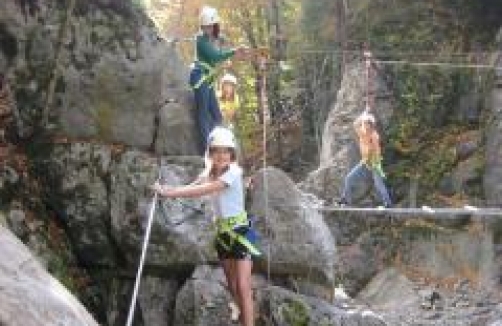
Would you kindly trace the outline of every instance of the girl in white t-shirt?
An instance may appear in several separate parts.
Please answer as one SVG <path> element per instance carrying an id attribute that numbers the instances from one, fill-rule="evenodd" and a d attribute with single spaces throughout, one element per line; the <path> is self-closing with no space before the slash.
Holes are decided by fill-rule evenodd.
<path id="1" fill-rule="evenodd" d="M 254 243 L 254 233 L 250 226 L 244 206 L 243 172 L 236 162 L 236 142 L 233 134 L 228 128 L 216 127 L 210 134 L 208 138 L 208 147 L 206 155 L 206 169 L 195 183 L 186 186 L 174 187 L 167 186 L 156 183 L 152 186 L 153 190 L 163 196 L 171 198 L 182 197 L 198 197 L 211 194 L 213 206 L 216 217 L 215 222 L 218 230 L 215 239 L 215 246 L 227 279 L 228 287 L 238 308 L 232 302 L 229 306 L 232 310 L 232 319 L 240 319 L 242 325 L 247 326 L 254 325 L 253 303 L 251 282 L 252 262 L 252 257 L 261 255 Z"/>

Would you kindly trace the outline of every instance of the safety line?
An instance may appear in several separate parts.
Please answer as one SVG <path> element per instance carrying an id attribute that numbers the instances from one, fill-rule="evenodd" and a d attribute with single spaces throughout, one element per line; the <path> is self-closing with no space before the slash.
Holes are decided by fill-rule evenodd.
<path id="1" fill-rule="evenodd" d="M 267 160 L 267 152 L 268 150 L 267 141 L 268 105 L 266 97 L 266 69 L 263 68 L 266 63 L 266 58 L 261 58 L 262 62 L 258 63 L 262 65 L 258 68 L 261 69 L 262 87 L 260 96 L 260 100 L 262 107 L 262 113 L 263 137 L 262 141 L 263 165 L 263 185 L 265 213 L 265 221 L 267 233 L 267 237 L 270 235 L 268 215 L 269 204 L 268 199 L 268 193 Z M 270 282 L 271 274 L 271 247 L 270 240 L 267 244 L 267 282 Z"/>
<path id="2" fill-rule="evenodd" d="M 403 65 L 427 67 L 441 67 L 454 68 L 477 69 L 484 69 L 489 70 L 502 71 L 502 66 L 499 66 L 487 64 L 472 64 L 448 62 L 436 62 L 432 61 L 428 62 L 418 62 L 407 60 L 382 60 L 372 59 L 373 62 L 385 65 Z M 360 57 L 364 58 L 364 51 L 358 50 L 328 50 L 316 49 L 310 50 L 307 49 L 303 50 L 296 50 L 287 52 L 288 55 L 295 54 L 352 54 L 356 57 Z M 372 52 L 373 57 L 392 56 L 400 56 L 407 55 L 416 57 L 419 56 L 431 56 L 438 57 L 437 53 L 418 53 L 392 52 Z M 494 51 L 492 52 L 470 52 L 460 53 L 444 54 L 445 57 L 451 57 L 455 56 L 460 57 L 469 57 L 483 55 L 492 55 L 498 52 Z M 174 44 L 179 42 L 194 41 L 194 37 L 187 37 L 183 38 L 176 38 L 166 39 L 166 42 Z M 270 60 L 267 64 L 271 64 L 275 60 Z"/>
<path id="3" fill-rule="evenodd" d="M 447 62 L 416 62 L 405 60 L 374 60 L 374 62 L 385 65 L 399 65 L 422 66 L 433 66 L 437 67 L 456 68 L 465 68 L 486 69 L 500 71 L 502 71 L 502 66 L 498 66 L 485 64 L 459 64 Z"/>
<path id="4" fill-rule="evenodd" d="M 423 206 L 419 208 L 405 208 L 397 207 L 393 208 L 373 207 L 350 207 L 309 205 L 307 204 L 300 205 L 269 202 L 269 205 L 273 207 L 285 207 L 302 209 L 309 208 L 322 212 L 362 213 L 369 213 L 373 214 L 398 216 L 405 217 L 407 216 L 412 217 L 438 216 L 454 219 L 468 215 L 470 216 L 487 217 L 502 217 L 502 208 L 498 208 L 476 207 L 467 205 L 462 208 L 432 207 L 428 206 Z"/>
<path id="5" fill-rule="evenodd" d="M 148 222 L 143 242 L 141 256 L 139 265 L 136 276 L 134 288 L 133 295 L 129 309 L 127 321 L 125 326 L 131 326 L 133 321 L 137 298 L 142 274 L 148 245 L 151 232 L 152 224 L 156 207 L 158 196 L 157 192 L 155 192 L 150 208 Z"/>
<path id="6" fill-rule="evenodd" d="M 402 56 L 423 57 L 427 56 L 438 57 L 444 56 L 445 57 L 465 57 L 470 58 L 474 57 L 491 55 L 497 52 L 497 50 L 492 51 L 472 52 L 463 52 L 441 53 L 436 52 L 432 51 L 428 52 L 405 52 L 377 50 L 372 50 L 373 55 L 377 57 L 380 56 L 386 57 L 393 56 Z M 311 49 L 307 48 L 299 49 L 298 48 L 287 51 L 287 54 L 307 53 L 318 54 L 352 54 L 361 55 L 364 50 L 360 49 L 351 50 L 345 49 Z"/>

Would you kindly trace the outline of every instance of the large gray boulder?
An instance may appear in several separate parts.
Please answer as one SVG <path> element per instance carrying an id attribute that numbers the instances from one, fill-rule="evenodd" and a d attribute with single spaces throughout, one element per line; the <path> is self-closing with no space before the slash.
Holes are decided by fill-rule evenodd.
<path id="1" fill-rule="evenodd" d="M 372 306 L 383 307 L 387 309 L 393 309 L 397 310 L 405 306 L 412 305 L 418 305 L 420 301 L 420 297 L 414 288 L 414 284 L 404 275 L 394 268 L 389 268 L 376 275 L 366 287 L 358 294 L 357 299 L 362 301 Z"/>
<path id="2" fill-rule="evenodd" d="M 335 241 L 321 215 L 314 207 L 317 203 L 312 199 L 301 193 L 291 179 L 281 170 L 274 168 L 268 168 L 259 172 L 254 176 L 253 187 L 250 196 L 250 212 L 257 217 L 257 226 L 262 236 L 263 264 L 269 264 L 271 273 L 281 275 L 301 275 L 316 280 L 330 283 L 333 279 L 333 266 L 337 261 Z"/>
<path id="3" fill-rule="evenodd" d="M 343 325 L 366 326 L 382 326 L 386 324 L 382 318 L 374 313 L 362 307 L 342 308 L 323 300 L 298 294 L 294 292 L 272 285 L 260 276 L 256 275 L 253 278 L 253 288 L 255 295 L 255 308 L 256 324 L 269 326 L 276 325 L 328 325 L 339 326 Z M 225 288 L 226 282 L 221 269 L 214 269 L 207 266 L 202 266 L 197 268 L 193 275 L 185 284 L 177 295 L 174 325 L 188 325 L 213 326 L 235 325 L 230 319 L 228 304 L 230 297 Z"/>
<path id="4" fill-rule="evenodd" d="M 112 147 L 105 145 L 86 143 L 55 144 L 50 155 L 37 160 L 37 164 L 43 183 L 47 190 L 46 201 L 49 206 L 55 210 L 65 225 L 74 248 L 79 258 L 83 264 L 107 266 L 114 266 L 116 262 L 114 245 L 109 236 L 110 211 L 109 202 L 109 176 L 112 159 Z"/>
<path id="5" fill-rule="evenodd" d="M 75 8 L 67 26 L 66 19 L 68 1 L 60 4 L 38 1 L 40 10 L 35 17 L 24 17 L 20 6 L 25 2 L 5 1 L 0 3 L 1 38 L 7 40 L 0 48 L 0 67 L 8 67 L 7 75 L 12 84 L 18 103 L 15 114 L 18 134 L 24 138 L 32 134 L 47 111 L 51 128 L 58 133 L 73 138 L 91 138 L 120 143 L 143 149 L 155 149 L 159 152 L 180 155 L 196 154 L 198 134 L 193 121 L 192 93 L 187 84 L 188 70 L 178 55 L 176 47 L 162 40 L 144 12 L 134 7 L 132 1 L 98 1 L 77 0 Z M 183 138 L 183 142 L 177 143 L 177 137 L 157 142 L 157 136 L 167 137 L 159 134 L 159 120 L 162 127 L 184 132 L 175 134 Z M 171 107 L 168 113 L 160 112 L 167 102 L 177 102 L 176 107 Z"/>
<path id="6" fill-rule="evenodd" d="M 462 214 L 447 216 L 440 220 L 426 213 L 417 213 L 410 217 L 408 213 L 402 215 L 397 212 L 383 212 L 370 215 L 366 212 L 355 212 L 334 211 L 325 213 L 325 219 L 331 231 L 337 239 L 337 249 L 339 260 L 335 267 L 337 277 L 343 281 L 343 285 L 351 295 L 359 292 L 380 272 L 390 266 L 394 266 L 417 278 L 425 278 L 447 283 L 465 279 L 480 285 L 489 287 L 497 282 L 499 263 L 496 257 L 497 249 L 495 235 L 499 226 L 498 220 L 482 222 L 474 218 L 470 218 Z M 479 220 L 487 220 L 487 216 L 480 216 Z"/>
<path id="7" fill-rule="evenodd" d="M 383 326 L 388 325 L 384 318 L 369 309 L 362 306 L 346 307 L 341 307 L 322 300 L 297 294 L 279 287 L 269 286 L 258 295 L 260 306 L 264 311 L 268 311 L 270 315 L 263 316 L 265 321 L 264 325 L 306 325 L 310 326 L 321 325 L 327 325 L 340 326 L 344 325 L 359 326 Z"/>
<path id="8" fill-rule="evenodd" d="M 4 228 L 0 226 L 0 250 L 2 258 L 0 265 L 0 324 L 10 326 L 66 325 L 85 326 L 98 325 L 93 318 L 85 309 L 59 282 L 49 275 L 39 262 L 31 254 L 23 244 Z"/>
<path id="9" fill-rule="evenodd" d="M 174 325 L 173 323 L 175 312 L 176 296 L 180 288 L 180 282 L 174 279 L 162 278 L 150 276 L 142 279 L 138 297 L 138 302 L 140 306 L 142 319 L 143 319 L 144 325 Z"/>
<path id="10" fill-rule="evenodd" d="M 193 125 L 193 105 L 188 99 L 192 93 L 186 85 L 187 70 L 179 58 L 174 47 L 160 41 L 150 30 L 140 29 L 141 43 L 136 43 L 132 38 L 128 40 L 135 53 L 134 59 L 127 55 L 128 47 L 122 52 L 102 53 L 99 60 L 84 70 L 74 66 L 69 67 L 65 72 L 64 79 L 66 90 L 62 98 L 63 104 L 58 113 L 62 129 L 65 133 L 75 137 L 91 137 L 118 142 L 144 149 L 154 146 L 157 133 L 156 119 L 161 111 L 161 128 L 171 127 L 168 132 L 174 136 L 173 129 L 184 130 L 185 137 L 184 144 L 196 139 L 196 130 Z M 77 40 L 83 39 L 76 44 L 90 42 L 90 36 L 81 34 L 92 33 L 92 25 L 97 22 L 81 20 L 82 26 L 75 26 L 78 32 L 74 36 Z M 171 142 L 169 147 L 162 143 L 157 144 L 156 149 L 161 152 L 169 151 L 173 154 L 196 154 L 195 150 L 186 146 L 179 148 L 175 142 Z M 114 25 L 108 26 L 99 20 L 102 29 L 111 35 L 103 35 L 102 38 L 112 38 L 116 33 Z M 177 106 L 169 105 L 169 120 L 165 123 L 165 101 L 177 101 Z M 85 49 L 76 49 L 82 56 L 89 45 Z M 123 24 L 117 16 L 117 25 Z"/>
<path id="11" fill-rule="evenodd" d="M 486 166 L 484 178 L 484 191 L 488 205 L 493 206 L 502 206 L 502 122 L 502 77 L 499 72 L 495 77 L 495 82 L 488 101 L 491 112 L 491 118 L 487 129 L 486 140 Z M 498 65 L 497 67 L 502 68 L 502 55 L 499 54 Z"/>
<path id="12" fill-rule="evenodd" d="M 201 326 L 228 326 L 234 325 L 230 317 L 228 305 L 231 301 L 231 297 L 225 287 L 226 283 L 225 278 L 221 269 L 214 269 L 207 266 L 199 266 L 195 271 L 191 278 L 186 282 L 178 293 L 176 299 L 174 325 Z"/>
<path id="13" fill-rule="evenodd" d="M 192 92 L 188 92 L 181 90 L 172 93 L 173 97 L 168 98 L 168 102 L 161 107 L 159 114 L 159 124 L 157 134 L 155 140 L 155 151 L 161 154 L 170 155 L 168 156 L 194 154 L 199 153 L 199 145 L 200 139 L 193 109 L 195 105 Z"/>
<path id="14" fill-rule="evenodd" d="M 337 95 L 337 100 L 329 114 L 324 127 L 319 168 L 308 176 L 301 186 L 305 191 L 312 193 L 325 200 L 331 201 L 339 198 L 342 190 L 344 177 L 357 162 L 360 158 L 358 150 L 356 136 L 353 130 L 353 120 L 365 110 L 364 100 L 366 92 L 365 65 L 360 62 L 347 64 L 344 72 L 341 85 Z M 392 113 L 393 107 L 389 98 L 390 92 L 380 74 L 376 72 L 376 77 L 373 83 L 370 92 L 374 93 L 375 101 L 373 112 L 376 116 L 380 127 L 384 127 L 388 125 Z M 360 182 L 357 186 L 354 200 L 367 191 L 372 182 Z"/>
<path id="15" fill-rule="evenodd" d="M 147 222 L 149 209 L 153 198 L 152 192 L 148 190 L 148 186 L 154 183 L 159 176 L 159 170 L 162 171 L 162 181 L 170 185 L 178 185 L 191 183 L 200 171 L 202 166 L 202 160 L 198 158 L 179 158 L 171 162 L 167 161 L 161 162 L 156 158 L 148 154 L 136 151 L 128 151 L 123 154 L 113 167 L 111 177 L 110 209 L 111 213 L 111 234 L 118 247 L 118 250 L 130 266 L 136 268 Z M 167 270 L 185 270 L 207 261 L 215 262 L 216 258 L 212 240 L 214 235 L 214 230 L 211 224 L 211 213 L 205 200 L 173 200 L 163 199 L 158 202 L 149 245 L 146 264 Z"/>
<path id="16" fill-rule="evenodd" d="M 49 156 L 37 159 L 41 179 L 48 190 L 46 199 L 49 206 L 55 210 L 65 225 L 74 248 L 81 262 L 89 266 L 115 267 L 119 261 L 125 261 L 136 267 L 147 221 L 149 208 L 153 197 L 148 188 L 159 176 L 159 169 L 163 175 L 163 182 L 171 184 L 183 184 L 191 182 L 202 168 L 202 159 L 195 157 L 179 157 L 162 161 L 150 154 L 136 151 L 126 151 L 112 146 L 88 143 L 69 143 L 55 145 Z M 149 252 L 148 261 L 168 269 L 184 270 L 208 259 L 214 261 L 215 256 L 212 244 L 213 231 L 211 227 L 210 214 L 206 200 L 158 200 Z"/>

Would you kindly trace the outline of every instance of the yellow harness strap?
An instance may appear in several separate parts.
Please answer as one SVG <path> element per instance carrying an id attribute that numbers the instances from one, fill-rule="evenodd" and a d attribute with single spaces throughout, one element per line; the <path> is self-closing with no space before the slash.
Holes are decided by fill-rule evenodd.
<path id="1" fill-rule="evenodd" d="M 208 64 L 202 61 L 198 61 L 194 64 L 202 66 L 204 68 L 200 80 L 191 88 L 196 89 L 197 89 L 206 81 L 210 82 L 209 83 L 209 87 L 212 87 L 214 83 L 216 71 L 216 69 Z M 205 69 L 207 72 L 206 74 L 204 71 Z"/>
<path id="2" fill-rule="evenodd" d="M 246 212 L 240 214 L 230 218 L 216 218 L 217 240 L 225 249 L 229 250 L 230 248 L 219 239 L 218 235 L 225 233 L 229 235 L 232 239 L 238 242 L 247 248 L 252 255 L 259 256 L 261 255 L 260 251 L 245 237 L 241 235 L 234 231 L 234 228 L 241 226 L 248 226 L 249 224 Z"/>

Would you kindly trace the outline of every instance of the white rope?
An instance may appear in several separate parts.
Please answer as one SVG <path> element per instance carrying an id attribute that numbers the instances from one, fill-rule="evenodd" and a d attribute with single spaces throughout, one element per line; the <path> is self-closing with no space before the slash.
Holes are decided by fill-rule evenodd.
<path id="1" fill-rule="evenodd" d="M 270 234 L 269 230 L 268 209 L 269 211 L 268 194 L 268 190 L 267 163 L 267 135 L 268 111 L 266 98 L 266 71 L 265 67 L 266 63 L 266 58 L 261 58 L 262 62 L 259 62 L 260 67 L 259 68 L 261 71 L 262 85 L 260 97 L 262 107 L 263 141 L 262 145 L 263 165 L 263 183 L 264 181 L 263 189 L 264 193 L 265 219 L 266 230 L 268 236 Z M 271 281 L 270 280 L 271 270 L 270 264 L 271 248 L 270 241 L 268 241 L 267 246 L 267 282 Z"/>
<path id="2" fill-rule="evenodd" d="M 323 205 L 315 205 L 311 204 L 306 207 L 322 212 L 328 212 L 361 213 L 380 215 L 385 215 L 400 218 L 422 218 L 426 216 L 431 216 L 440 219 L 455 219 L 467 215 L 481 217 L 502 217 L 502 208 L 490 207 L 478 207 L 467 205 L 459 208 L 451 207 L 437 207 L 423 206 L 419 208 L 405 208 L 395 207 L 391 208 L 375 207 L 353 207 L 344 206 L 346 207 Z M 274 207 L 282 207 L 302 209 L 306 206 L 292 204 L 288 205 L 283 203 L 273 202 Z M 349 218 L 353 218 L 352 214 Z"/>
<path id="3" fill-rule="evenodd" d="M 459 58 L 462 57 L 470 58 L 476 56 L 482 56 L 491 55 L 498 51 L 490 51 L 468 52 L 462 52 L 440 53 L 431 51 L 427 52 L 417 52 L 419 51 L 411 52 L 389 51 L 381 50 L 372 50 L 374 57 L 379 57 L 383 56 L 388 57 L 397 57 L 410 56 L 414 58 L 419 57 L 433 57 L 437 58 L 442 56 L 450 58 L 455 57 Z M 287 55 L 296 54 L 353 54 L 357 56 L 362 56 L 364 51 L 360 49 L 353 50 L 333 49 L 319 49 L 298 48 L 287 51 Z"/>
<path id="4" fill-rule="evenodd" d="M 426 67 L 431 66 L 435 67 L 456 68 L 464 68 L 487 69 L 491 70 L 502 71 L 502 66 L 498 66 L 485 64 L 461 64 L 446 62 L 416 62 L 405 60 L 374 60 L 374 62 L 385 65 L 402 65 L 417 66 L 421 67 L 425 66 Z"/>
<path id="5" fill-rule="evenodd" d="M 141 256 L 138 269 L 137 271 L 133 295 L 129 309 L 127 321 L 125 326 L 130 326 L 132 325 L 139 287 L 144 264 L 151 231 L 152 224 L 156 207 L 158 196 L 157 192 L 155 192 L 150 208 L 147 226 L 143 242 Z"/>

